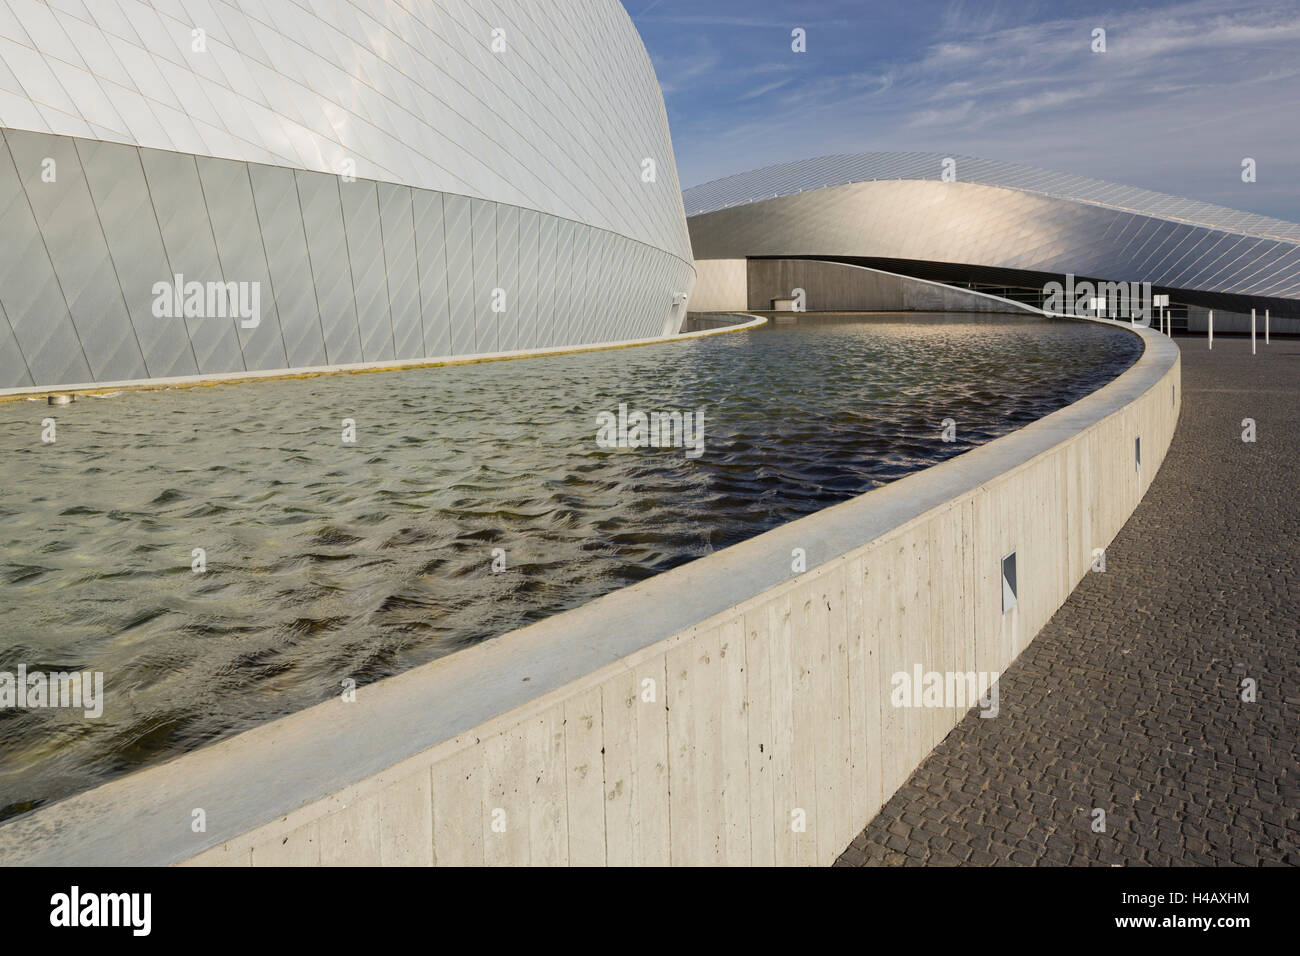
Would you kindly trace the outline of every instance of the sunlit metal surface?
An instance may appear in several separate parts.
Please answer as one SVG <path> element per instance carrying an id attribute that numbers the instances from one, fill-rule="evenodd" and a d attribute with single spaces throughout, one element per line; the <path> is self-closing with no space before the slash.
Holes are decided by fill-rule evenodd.
<path id="1" fill-rule="evenodd" d="M 516 205 L 620 233 L 689 259 L 666 115 L 653 67 L 630 19 L 617 0 L 567 0 L 420 2 L 191 0 L 163 3 L 0 0 L 0 126 L 337 174 L 351 161 L 356 176 Z M 646 157 L 657 160 L 655 189 L 640 180 L 640 163 Z"/>
<path id="2" fill-rule="evenodd" d="M 879 180 L 939 180 L 947 158 L 952 160 L 957 181 L 1004 187 L 1034 194 L 1077 201 L 1177 221 L 1255 235 L 1300 240 L 1300 224 L 1152 191 L 1018 164 L 927 152 L 877 152 L 833 155 L 770 166 L 706 183 L 687 190 L 684 196 L 687 217 L 731 206 L 846 184 Z"/>
<path id="3" fill-rule="evenodd" d="M 267 0 L 257 4 L 215 0 L 167 4 L 0 1 L 0 390 L 458 356 L 660 335 L 679 317 L 673 298 L 690 291 L 694 273 L 666 117 L 655 74 L 630 18 L 616 0 L 542 0 L 525 4 Z M 155 316 L 153 285 L 177 275 L 188 281 L 257 285 L 262 310 L 253 328 L 227 317 Z"/>
<path id="4" fill-rule="evenodd" d="M 773 256 L 853 257 L 947 263 L 1058 275 L 1069 273 L 1115 281 L 1150 281 L 1155 287 L 1239 296 L 1241 305 L 1281 306 L 1287 315 L 1300 313 L 1300 225 L 1137 189 L 1007 164 L 956 157 L 954 182 L 942 181 L 944 155 L 880 153 L 822 158 L 763 169 L 696 187 L 685 194 L 692 242 L 697 259 Z"/>

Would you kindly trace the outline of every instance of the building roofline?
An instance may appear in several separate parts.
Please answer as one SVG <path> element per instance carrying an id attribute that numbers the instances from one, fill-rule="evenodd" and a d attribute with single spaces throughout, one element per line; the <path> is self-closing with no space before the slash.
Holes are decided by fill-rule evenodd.
<path id="1" fill-rule="evenodd" d="M 704 183 L 683 191 L 683 203 L 688 217 L 810 191 L 876 181 L 938 180 L 946 158 L 955 161 L 958 182 L 1004 188 L 1228 232 L 1300 243 L 1300 224 L 1141 188 L 1013 163 L 932 152 L 868 152 L 852 154 L 831 154 L 793 162 L 775 164 Z"/>

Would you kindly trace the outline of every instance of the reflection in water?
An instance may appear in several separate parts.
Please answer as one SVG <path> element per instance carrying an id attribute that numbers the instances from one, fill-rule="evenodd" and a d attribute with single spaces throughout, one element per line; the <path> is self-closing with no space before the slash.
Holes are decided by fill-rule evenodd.
<path id="1" fill-rule="evenodd" d="M 34 402 L 0 404 L 0 542 L 0 671 L 103 671 L 107 703 L 97 721 L 70 710 L 0 709 L 0 815 L 10 815 L 338 694 L 344 677 L 364 684 L 563 610 L 825 507 L 1006 433 L 1092 391 L 1136 360 L 1138 339 L 1094 324 L 971 317 L 903 321 L 805 322 L 666 345 L 457 367 L 123 394 L 54 410 Z M 596 444 L 597 415 L 626 402 L 630 409 L 704 412 L 704 454 L 692 459 L 681 448 L 605 449 Z M 40 421 L 57 418 L 57 443 L 41 444 Z M 957 442 L 939 441 L 944 418 L 957 422 Z M 356 444 L 341 442 L 344 418 L 356 420 Z M 492 550 L 503 549 L 507 570 L 491 573 Z M 206 552 L 207 572 L 190 570 L 196 547 Z"/>

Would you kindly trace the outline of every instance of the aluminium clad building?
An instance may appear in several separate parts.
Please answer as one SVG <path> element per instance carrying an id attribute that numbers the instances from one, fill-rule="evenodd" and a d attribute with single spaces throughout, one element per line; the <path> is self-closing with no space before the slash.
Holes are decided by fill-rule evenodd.
<path id="1" fill-rule="evenodd" d="M 932 153 L 869 153 L 829 156 L 767 167 L 695 187 L 684 194 L 691 239 L 701 278 L 695 305 L 705 308 L 704 299 L 736 299 L 722 308 L 769 308 L 775 273 L 763 260 L 815 259 L 941 282 L 1034 289 L 1067 275 L 1109 282 L 1148 282 L 1178 305 L 1202 316 L 1206 308 L 1241 314 L 1267 309 L 1282 323 L 1273 328 L 1300 331 L 1300 225 L 1141 189 L 1014 164 Z M 836 271 L 823 268 L 814 275 L 834 281 Z M 743 265 L 749 260 L 749 288 L 746 294 Z M 732 271 L 712 268 L 723 263 L 737 265 Z"/>
<path id="2" fill-rule="evenodd" d="M 548 0 L 503 4 L 483 0 L 0 0 L 0 390 L 432 359 L 643 338 L 678 330 L 694 274 L 664 105 L 651 62 L 626 12 L 616 0 Z M 259 306 L 255 317 L 227 310 L 221 297 L 180 295 L 189 286 L 241 292 Z"/>

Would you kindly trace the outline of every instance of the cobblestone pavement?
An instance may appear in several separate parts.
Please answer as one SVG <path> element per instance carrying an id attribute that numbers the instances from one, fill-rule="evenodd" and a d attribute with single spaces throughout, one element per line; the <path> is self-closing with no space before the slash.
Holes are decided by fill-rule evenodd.
<path id="1" fill-rule="evenodd" d="M 1300 735 L 1300 390 L 1300 342 L 1277 340 L 1264 347 L 1252 358 L 1249 339 L 1217 339 L 1211 352 L 1204 338 L 1180 338 L 1184 404 L 1170 452 L 1143 501 L 1107 551 L 1105 573 L 1091 573 L 1000 680 L 1001 714 L 992 720 L 969 714 L 922 764 L 835 864 L 1214 865 L 1300 864 L 1300 794 L 1297 787 L 1297 740 Z M 1239 700 L 1243 677 L 1257 682 L 1257 703 Z M 1244 418 L 1257 422 L 1257 442 L 1242 442 Z M 1092 832 L 1094 807 L 1106 810 L 1105 833 Z"/>

